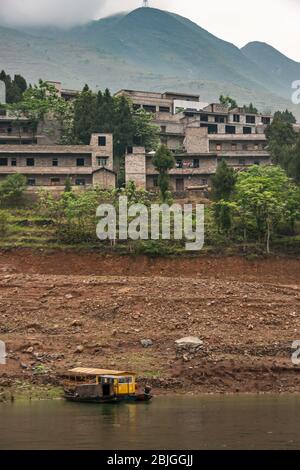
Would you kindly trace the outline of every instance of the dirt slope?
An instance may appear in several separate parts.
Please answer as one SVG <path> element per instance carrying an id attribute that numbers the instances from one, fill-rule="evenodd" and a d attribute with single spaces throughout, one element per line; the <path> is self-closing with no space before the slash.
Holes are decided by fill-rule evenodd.
<path id="1" fill-rule="evenodd" d="M 60 381 L 60 375 L 66 368 L 78 365 L 136 369 L 144 381 L 149 381 L 160 390 L 204 392 L 267 391 L 300 391 L 300 369 L 291 364 L 291 343 L 300 337 L 299 319 L 300 307 L 300 260 L 286 259 L 274 259 L 249 262 L 240 258 L 207 258 L 170 260 L 105 256 L 80 253 L 37 253 L 22 250 L 0 253 L 0 339 L 6 342 L 9 355 L 8 364 L 0 369 L 0 385 L 8 385 L 21 378 L 38 383 L 56 383 Z M 200 337 L 204 342 L 204 350 L 194 357 L 177 357 L 174 340 L 191 335 Z M 152 339 L 153 345 L 145 349 L 141 344 L 142 339 Z"/>

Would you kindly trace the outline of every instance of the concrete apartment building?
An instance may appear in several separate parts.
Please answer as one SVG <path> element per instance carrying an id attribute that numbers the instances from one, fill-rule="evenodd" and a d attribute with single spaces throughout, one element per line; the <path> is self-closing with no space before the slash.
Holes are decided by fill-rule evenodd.
<path id="1" fill-rule="evenodd" d="M 20 173 L 27 177 L 27 183 L 29 187 L 50 187 L 62 190 L 68 177 L 73 186 L 99 186 L 100 188 L 107 189 L 115 188 L 116 182 L 116 176 L 113 170 L 113 136 L 110 134 L 92 134 L 90 145 L 44 145 L 34 144 L 20 145 L 8 144 L 0 145 L 0 181 L 9 175 L 16 173 Z"/>
<path id="2" fill-rule="evenodd" d="M 161 94 L 124 90 L 117 93 L 123 93 L 132 100 L 136 109 L 143 108 L 153 113 L 155 122 L 160 128 L 160 140 L 173 152 L 176 162 L 175 168 L 170 171 L 171 190 L 177 192 L 192 190 L 206 190 L 210 185 L 212 176 L 216 171 L 218 163 L 221 159 L 226 159 L 229 165 L 238 170 L 244 169 L 254 164 L 271 164 L 270 156 L 267 150 L 267 142 L 265 134 L 266 126 L 272 122 L 272 116 L 249 113 L 243 108 L 229 109 L 217 103 L 210 104 L 202 103 L 197 95 L 182 95 L 168 92 Z M 139 147 L 129 148 L 126 157 L 126 181 L 134 180 L 139 187 L 151 190 L 157 188 L 158 174 L 153 167 L 151 154 L 147 154 L 143 148 Z"/>
<path id="3" fill-rule="evenodd" d="M 169 92 L 161 93 L 126 90 L 120 90 L 115 96 L 125 95 L 131 100 L 136 110 L 142 108 L 149 112 L 153 113 L 154 121 L 160 128 L 160 140 L 173 152 L 176 163 L 175 168 L 170 171 L 171 181 L 171 189 L 175 192 L 207 190 L 211 182 L 211 177 L 216 171 L 218 163 L 223 157 L 235 170 L 241 170 L 253 164 L 270 164 L 270 156 L 266 148 L 267 144 L 265 133 L 266 126 L 272 122 L 272 116 L 259 114 L 247 113 L 244 108 L 229 109 L 217 103 L 209 104 L 201 101 L 199 95 Z M 49 131 L 51 121 L 46 132 L 40 125 L 35 135 L 30 128 L 29 120 L 21 117 L 17 120 L 5 110 L 0 110 L 0 180 L 6 176 L 18 172 L 26 175 L 29 186 L 41 186 L 62 188 L 69 176 L 73 185 L 82 186 L 98 185 L 105 189 L 116 187 L 113 156 L 113 136 L 108 134 L 93 134 L 89 146 L 77 145 L 67 146 L 54 144 L 58 140 L 53 123 L 53 134 Z M 132 147 L 127 150 L 125 169 L 126 182 L 134 181 L 138 187 L 157 191 L 158 174 L 152 164 L 153 154 L 147 153 L 143 147 Z M 68 100 L 76 97 L 77 92 L 72 90 L 64 90 L 60 82 L 48 82 L 55 86 L 61 96 Z"/>

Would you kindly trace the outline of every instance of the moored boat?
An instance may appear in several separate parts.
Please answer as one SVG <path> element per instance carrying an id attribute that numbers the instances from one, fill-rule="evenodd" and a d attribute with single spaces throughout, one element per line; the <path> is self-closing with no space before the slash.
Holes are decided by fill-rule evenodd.
<path id="1" fill-rule="evenodd" d="M 127 401 L 134 402 L 149 402 L 152 398 L 151 391 L 151 387 L 146 386 L 142 392 L 139 391 L 136 381 L 136 374 L 132 372 L 89 368 L 76 368 L 68 371 L 69 381 L 65 384 L 64 393 L 64 398 L 69 401 L 81 403 L 95 403 L 99 404 L 116 403 Z"/>

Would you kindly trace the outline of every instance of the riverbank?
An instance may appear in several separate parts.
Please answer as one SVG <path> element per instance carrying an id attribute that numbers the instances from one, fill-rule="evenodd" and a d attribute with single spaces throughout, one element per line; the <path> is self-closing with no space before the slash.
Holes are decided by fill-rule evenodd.
<path id="1" fill-rule="evenodd" d="M 150 383 L 157 394 L 207 393 L 300 392 L 300 369 L 291 363 L 291 343 L 300 338 L 299 318 L 300 296 L 300 260 L 282 257 L 250 260 L 241 257 L 157 258 L 103 255 L 92 252 L 35 251 L 21 249 L 0 252 L 0 339 L 6 342 L 8 357 L 7 365 L 1 367 L 0 384 L 5 394 L 12 392 L 17 396 L 24 383 L 36 390 L 60 390 L 67 368 L 84 365 L 89 366 L 135 370 L 139 374 L 141 384 Z M 203 342 L 203 349 L 196 355 L 180 355 L 176 352 L 175 341 L 186 336 L 198 336 Z M 146 348 L 143 340 L 151 340 Z"/>

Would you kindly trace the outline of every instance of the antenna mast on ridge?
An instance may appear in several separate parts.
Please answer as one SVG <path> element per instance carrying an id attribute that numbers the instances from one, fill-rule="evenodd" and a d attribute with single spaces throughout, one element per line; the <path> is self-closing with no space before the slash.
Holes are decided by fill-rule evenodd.
<path id="1" fill-rule="evenodd" d="M 143 7 L 149 7 L 149 1 L 147 0 L 143 0 Z"/>

